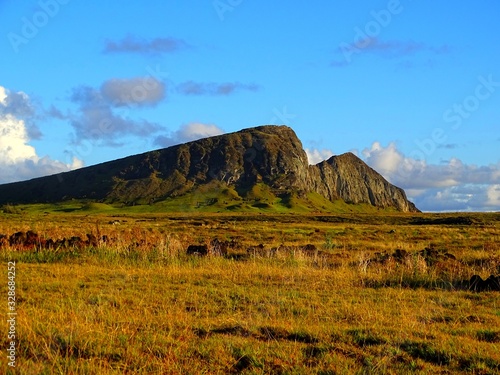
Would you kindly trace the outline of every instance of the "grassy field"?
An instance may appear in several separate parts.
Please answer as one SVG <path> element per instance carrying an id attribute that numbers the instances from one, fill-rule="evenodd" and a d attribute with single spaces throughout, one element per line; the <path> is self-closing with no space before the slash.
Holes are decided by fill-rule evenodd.
<path id="1" fill-rule="evenodd" d="M 92 235 L 110 239 L 95 246 L 56 249 L 24 248 L 4 244 L 0 249 L 3 267 L 3 293 L 7 307 L 7 262 L 16 261 L 16 369 L 12 372 L 4 351 L 0 359 L 1 372 L 21 374 L 239 374 L 422 374 L 496 374 L 500 372 L 500 292 L 469 292 L 468 281 L 472 275 L 500 274 L 500 214 L 408 214 L 386 213 L 322 215 L 306 214 L 146 213 L 139 208 L 122 211 L 98 204 L 86 206 L 9 208 L 0 214 L 0 235 L 32 230 L 45 239 Z M 187 246 L 209 244 L 213 238 L 236 243 L 226 256 L 199 257 L 186 255 Z M 3 318 L 2 348 L 9 347 L 7 318 Z M 247 248 L 261 244 L 268 251 L 247 253 Z M 306 244 L 313 244 L 317 250 L 306 252 Z"/>

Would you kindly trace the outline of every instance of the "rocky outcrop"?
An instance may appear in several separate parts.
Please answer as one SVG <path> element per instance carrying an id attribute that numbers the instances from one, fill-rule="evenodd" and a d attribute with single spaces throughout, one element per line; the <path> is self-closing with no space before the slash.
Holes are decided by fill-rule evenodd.
<path id="1" fill-rule="evenodd" d="M 94 199 L 115 202 L 154 201 L 186 194 L 201 186 L 214 182 L 233 187 L 239 192 L 250 189 L 257 184 L 266 184 L 276 196 L 293 193 L 299 196 L 314 192 L 331 201 L 340 200 L 355 204 L 365 203 L 382 208 L 392 208 L 405 212 L 419 211 L 407 199 L 403 190 L 392 185 L 352 153 L 335 156 L 314 166 L 309 166 L 307 156 L 300 141 L 292 129 L 286 126 L 261 126 L 232 133 L 208 138 L 121 159 L 57 175 L 0 186 L 0 203 L 55 202 L 70 199 Z"/>
<path id="2" fill-rule="evenodd" d="M 385 208 L 391 207 L 404 212 L 413 212 L 418 211 L 412 202 L 408 202 L 405 192 L 401 189 L 391 184 L 378 173 L 351 152 L 337 156 L 333 156 L 329 159 L 318 164 L 310 167 L 310 176 L 313 190 L 330 200 L 341 199 L 349 203 L 368 203 L 374 206 Z"/>

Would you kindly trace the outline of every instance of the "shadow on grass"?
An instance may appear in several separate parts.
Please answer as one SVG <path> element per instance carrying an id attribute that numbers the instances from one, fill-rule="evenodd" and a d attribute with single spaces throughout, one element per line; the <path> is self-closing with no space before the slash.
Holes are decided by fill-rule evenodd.
<path id="1" fill-rule="evenodd" d="M 193 329 L 194 334 L 202 338 L 206 338 L 214 334 L 219 334 L 232 335 L 244 337 L 253 337 L 259 340 L 267 341 L 274 340 L 284 340 L 309 344 L 316 344 L 320 341 L 316 337 L 304 331 L 294 331 L 290 332 L 282 328 L 266 326 L 258 328 L 258 332 L 254 333 L 240 325 L 230 325 L 210 329 L 198 328 Z"/>
<path id="2" fill-rule="evenodd" d="M 451 359 L 450 355 L 443 351 L 436 349 L 427 343 L 423 342 L 405 341 L 400 345 L 401 349 L 407 353 L 414 358 L 418 358 L 430 363 L 441 366 L 445 365 L 449 365 Z"/>
<path id="3" fill-rule="evenodd" d="M 386 343 L 385 339 L 368 330 L 357 329 L 347 330 L 347 334 L 351 336 L 352 340 L 356 345 L 361 347 L 377 345 L 381 345 Z"/>
<path id="4" fill-rule="evenodd" d="M 471 287 L 470 280 L 466 279 L 448 280 L 424 278 L 424 277 L 405 277 L 397 279 L 376 280 L 370 279 L 361 279 L 360 284 L 364 287 L 377 289 L 382 288 L 394 288 L 417 289 L 448 291 L 470 291 Z"/>
<path id="5" fill-rule="evenodd" d="M 232 348 L 232 355 L 235 360 L 235 362 L 232 367 L 231 372 L 232 373 L 240 374 L 243 371 L 252 368 L 262 368 L 262 364 L 258 361 L 256 357 L 251 354 L 245 352 L 243 349 L 235 347 L 236 348 Z"/>

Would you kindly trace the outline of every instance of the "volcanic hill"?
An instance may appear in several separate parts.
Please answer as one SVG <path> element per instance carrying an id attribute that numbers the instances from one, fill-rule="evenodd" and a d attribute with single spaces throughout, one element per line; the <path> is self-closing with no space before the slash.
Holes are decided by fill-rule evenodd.
<path id="1" fill-rule="evenodd" d="M 334 211 L 340 207 L 355 206 L 373 209 L 386 209 L 405 212 L 419 212 L 415 205 L 408 201 L 403 190 L 391 184 L 351 152 L 332 157 L 315 165 L 308 165 L 308 159 L 300 141 L 292 129 L 286 126 L 273 126 L 269 125 L 246 129 L 236 132 L 199 140 L 46 177 L 0 185 L 0 204 L 39 203 L 53 203 L 71 200 L 97 201 L 114 205 L 158 204 L 183 210 L 195 210 L 210 207 L 214 210 L 237 210 L 259 209 L 277 211 L 295 208 L 302 211 Z"/>

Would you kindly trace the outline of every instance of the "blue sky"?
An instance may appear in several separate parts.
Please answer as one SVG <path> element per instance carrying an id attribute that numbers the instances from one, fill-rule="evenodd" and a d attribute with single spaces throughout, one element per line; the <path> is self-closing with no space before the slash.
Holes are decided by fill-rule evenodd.
<path id="1" fill-rule="evenodd" d="M 313 163 L 351 150 L 395 184 L 403 188 L 420 209 L 428 211 L 500 211 L 500 37 L 500 3 L 494 0 L 437 3 L 423 0 L 293 2 L 253 0 L 126 1 L 87 2 L 76 0 L 51 0 L 29 1 L 0 0 L 0 183 L 14 181 L 86 166 L 198 138 L 265 124 L 287 124 L 295 130 Z"/>

